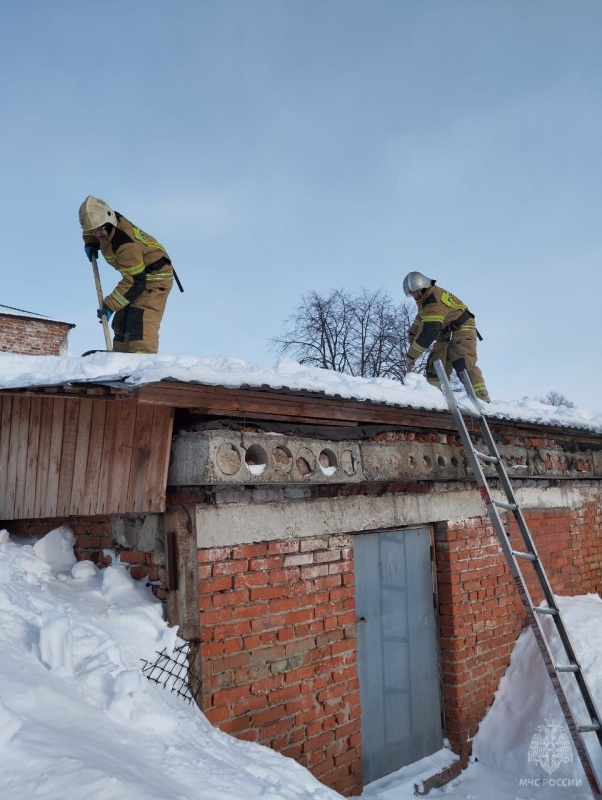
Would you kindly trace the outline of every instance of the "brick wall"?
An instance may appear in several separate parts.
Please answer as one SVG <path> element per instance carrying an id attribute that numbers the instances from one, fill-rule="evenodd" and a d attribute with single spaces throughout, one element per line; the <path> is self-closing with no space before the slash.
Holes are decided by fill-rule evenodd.
<path id="1" fill-rule="evenodd" d="M 202 703 L 206 717 L 224 731 L 268 746 L 298 760 L 326 784 L 348 795 L 361 792 L 360 717 L 359 684 L 356 669 L 355 610 L 351 537 L 335 536 L 199 550 L 201 646 L 203 688 Z"/>
<path id="2" fill-rule="evenodd" d="M 463 767 L 467 764 L 473 738 L 483 717 L 493 701 L 494 694 L 507 667 L 515 641 L 526 621 L 525 615 L 507 565 L 488 517 L 438 523 L 435 528 L 441 647 L 441 661 L 446 733 L 454 752 L 461 756 Z M 602 591 L 602 556 L 599 540 L 602 523 L 600 494 L 577 510 L 558 509 L 527 511 L 524 515 L 554 593 L 568 596 Z M 528 563 L 521 563 L 532 599 L 537 605 L 543 598 L 539 585 Z M 513 521 L 510 527 L 512 544 L 515 549 L 523 548 Z"/>
<path id="3" fill-rule="evenodd" d="M 438 523 L 435 527 L 435 536 L 440 634 L 442 683 L 446 734 L 453 751 L 459 755 L 465 767 L 471 750 L 471 742 L 506 669 L 514 643 L 523 625 L 522 608 L 514 589 L 507 564 L 500 550 L 497 538 L 489 523 L 489 517 Z"/>
<path id="4" fill-rule="evenodd" d="M 68 335 L 69 331 L 73 326 L 67 323 L 0 314 L 0 351 L 31 355 L 58 355 L 67 351 Z"/>
<path id="5" fill-rule="evenodd" d="M 358 794 L 362 789 L 359 687 L 356 664 L 353 536 L 343 535 L 258 543 L 198 550 L 199 593 L 201 636 L 202 707 L 209 720 L 234 736 L 262 743 L 299 761 L 323 782 L 346 795 Z M 446 736 L 465 767 L 480 720 L 490 706 L 526 618 L 488 516 L 442 521 L 434 525 L 438 591 L 442 681 Z M 602 485 L 591 481 L 581 507 L 528 510 L 524 512 L 554 592 L 565 595 L 602 591 L 601 513 Z M 41 535 L 60 524 L 68 524 L 76 534 L 78 558 L 90 558 L 100 566 L 110 562 L 103 549 L 115 549 L 134 577 L 165 583 L 164 554 L 115 547 L 108 519 L 93 518 L 1 523 L 13 534 Z M 367 493 L 412 492 L 412 485 L 371 487 Z M 444 490 L 443 485 L 422 483 L 415 486 L 422 492 Z M 542 599 L 533 580 L 528 583 L 535 603 Z M 509 525 L 513 546 L 519 546 L 513 519 Z M 342 487 L 341 493 L 355 493 L 355 487 Z M 326 492 L 316 487 L 316 497 Z M 156 592 L 165 599 L 164 588 Z"/>

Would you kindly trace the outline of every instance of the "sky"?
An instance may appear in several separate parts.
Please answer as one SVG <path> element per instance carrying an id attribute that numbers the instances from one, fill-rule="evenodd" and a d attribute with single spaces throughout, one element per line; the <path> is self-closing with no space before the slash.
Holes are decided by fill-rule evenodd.
<path id="1" fill-rule="evenodd" d="M 298 763 L 258 744 L 235 739 L 209 724 L 199 709 L 163 686 L 147 681 L 142 668 L 155 662 L 160 651 L 172 656 L 182 642 L 162 618 L 161 606 L 143 581 L 135 582 L 113 552 L 113 563 L 101 571 L 91 561 L 75 561 L 72 530 L 63 525 L 38 540 L 11 539 L 9 530 L 0 530 L 0 641 L 3 657 L 0 661 L 0 794 L 4 800 L 42 800 L 110 800 L 232 800 L 341 800 L 341 796 L 323 785 Z M 558 747 L 568 733 L 530 628 L 520 635 L 494 702 L 474 741 L 474 760 L 453 783 L 429 793 L 429 798 L 508 800 L 590 800 L 591 795 L 575 751 Z M 593 594 L 558 600 L 596 704 L 602 703 L 602 646 L 598 635 L 602 621 L 602 599 Z M 415 800 L 414 787 L 454 760 L 445 748 L 364 788 L 364 800 Z M 541 754 L 533 749 L 534 738 L 555 726 L 548 738 L 553 753 L 563 757 L 544 768 Z"/>
<path id="2" fill-rule="evenodd" d="M 475 314 L 480 332 L 479 359 L 491 396 L 513 400 L 557 390 L 582 408 L 599 411 L 602 379 L 598 369 L 598 302 L 602 256 L 601 141 L 602 5 L 598 0 L 334 0 L 107 0 L 102 4 L 72 0 L 22 0 L 3 9 L 0 43 L 2 125 L 0 129 L 1 218 L 6 276 L 0 302 L 77 324 L 70 338 L 74 355 L 104 344 L 91 268 L 83 252 L 76 212 L 88 193 L 100 197 L 166 245 L 186 292 L 172 291 L 161 330 L 161 353 L 240 358 L 251 364 L 271 364 L 276 356 L 269 346 L 305 293 L 383 288 L 393 299 L 401 300 L 404 274 L 418 269 L 460 297 Z M 106 295 L 115 286 L 117 273 L 101 260 L 101 278 Z"/>

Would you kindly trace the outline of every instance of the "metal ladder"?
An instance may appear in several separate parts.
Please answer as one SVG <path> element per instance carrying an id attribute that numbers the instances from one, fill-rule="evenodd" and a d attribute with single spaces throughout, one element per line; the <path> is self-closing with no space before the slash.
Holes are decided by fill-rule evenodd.
<path id="1" fill-rule="evenodd" d="M 481 435 L 487 449 L 487 453 L 479 452 L 474 446 L 441 361 L 435 361 L 435 368 L 446 400 L 459 432 L 479 489 L 508 565 L 558 699 L 576 750 L 595 799 L 602 798 L 602 788 L 583 738 L 583 733 L 595 733 L 600 747 L 602 747 L 602 729 L 600 717 L 569 638 L 564 622 L 526 522 L 516 499 L 505 467 L 467 373 L 463 371 L 460 378 L 474 407 L 472 412 L 464 409 L 464 413 L 477 420 Z M 561 673 L 569 673 L 573 675 L 590 718 L 588 724 L 577 724 L 560 679 Z M 520 566 L 521 561 L 531 563 L 547 603 L 547 608 L 534 606 Z M 551 616 L 564 651 L 563 663 L 558 663 L 553 655 L 549 637 L 540 621 L 542 616 Z M 511 512 L 516 522 L 524 543 L 524 550 L 513 550 L 499 511 Z M 481 461 L 494 467 L 506 497 L 506 502 L 493 500 Z"/>

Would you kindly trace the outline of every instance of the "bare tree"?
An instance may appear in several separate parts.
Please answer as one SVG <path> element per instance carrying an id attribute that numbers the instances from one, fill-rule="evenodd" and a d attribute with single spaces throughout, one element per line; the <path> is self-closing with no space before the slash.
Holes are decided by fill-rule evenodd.
<path id="1" fill-rule="evenodd" d="M 406 373 L 406 356 L 409 346 L 408 331 L 415 312 L 408 303 L 395 304 L 382 288 L 372 292 L 364 289 L 356 297 L 346 290 L 333 289 L 327 297 L 313 291 L 303 296 L 300 306 L 286 319 L 282 336 L 272 339 L 269 346 L 281 355 L 291 355 L 302 363 L 364 377 L 388 377 L 403 381 Z M 427 357 L 423 357 L 418 364 L 419 371 L 423 368 Z"/>
<path id="2" fill-rule="evenodd" d="M 553 406 L 558 407 L 562 406 L 568 408 L 575 408 L 575 404 L 569 399 L 566 396 L 555 390 L 551 390 L 543 397 L 538 399 L 543 403 Z"/>
<path id="3" fill-rule="evenodd" d="M 349 362 L 353 297 L 344 290 L 333 290 L 328 297 L 324 297 L 313 291 L 303 296 L 301 304 L 285 321 L 286 330 L 282 337 L 271 340 L 270 346 L 282 355 L 293 353 L 301 363 L 316 366 L 341 372 L 349 372 Z"/>

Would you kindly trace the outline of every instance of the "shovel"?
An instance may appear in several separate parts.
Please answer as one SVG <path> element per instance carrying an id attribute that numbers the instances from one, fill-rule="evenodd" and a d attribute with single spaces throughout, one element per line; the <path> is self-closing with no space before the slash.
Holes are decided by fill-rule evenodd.
<path id="1" fill-rule="evenodd" d="M 93 253 L 91 259 L 98 300 L 98 308 L 103 308 L 103 295 L 98 268 L 96 256 Z M 102 321 L 107 351 L 112 351 L 112 342 L 107 318 L 103 315 Z"/>

